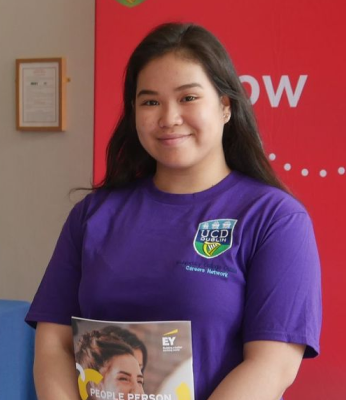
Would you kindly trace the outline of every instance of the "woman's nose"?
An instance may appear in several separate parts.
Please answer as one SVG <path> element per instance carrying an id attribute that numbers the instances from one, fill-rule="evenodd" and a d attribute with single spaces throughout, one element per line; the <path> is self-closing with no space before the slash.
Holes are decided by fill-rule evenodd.
<path id="1" fill-rule="evenodd" d="M 169 105 L 162 108 L 160 115 L 159 122 L 159 127 L 162 128 L 171 128 L 182 124 L 183 120 L 179 107 L 173 105 Z"/>
<path id="2" fill-rule="evenodd" d="M 131 390 L 130 388 L 129 393 L 134 394 L 144 394 L 143 385 L 141 383 L 133 382 L 131 386 Z"/>

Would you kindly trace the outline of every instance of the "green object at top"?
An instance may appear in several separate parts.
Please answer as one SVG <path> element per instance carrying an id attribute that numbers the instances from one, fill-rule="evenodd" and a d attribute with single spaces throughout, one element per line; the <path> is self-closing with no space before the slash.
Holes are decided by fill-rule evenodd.
<path id="1" fill-rule="evenodd" d="M 130 7 L 134 7 L 145 1 L 146 0 L 115 0 L 119 3 L 125 6 Z"/>

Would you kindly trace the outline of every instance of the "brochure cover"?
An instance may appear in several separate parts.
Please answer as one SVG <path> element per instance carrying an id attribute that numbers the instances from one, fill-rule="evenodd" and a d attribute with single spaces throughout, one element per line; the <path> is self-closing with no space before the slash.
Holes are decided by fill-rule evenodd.
<path id="1" fill-rule="evenodd" d="M 100 399 L 113 400 L 194 400 L 191 333 L 191 323 L 187 321 L 143 322 L 119 322 L 99 321 L 72 317 L 72 325 L 74 337 L 74 345 L 79 392 L 82 400 L 96 400 Z"/>

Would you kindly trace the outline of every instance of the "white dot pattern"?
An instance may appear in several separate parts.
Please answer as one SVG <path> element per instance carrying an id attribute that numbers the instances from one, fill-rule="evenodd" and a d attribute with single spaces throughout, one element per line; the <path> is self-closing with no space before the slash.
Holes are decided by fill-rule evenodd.
<path id="1" fill-rule="evenodd" d="M 327 171 L 323 169 L 323 170 L 320 171 L 320 176 L 322 177 L 326 177 L 327 175 Z"/>
<path id="2" fill-rule="evenodd" d="M 276 155 L 274 153 L 270 153 L 272 154 L 268 154 L 270 155 L 268 156 L 271 161 L 274 161 L 276 159 Z"/>
<path id="3" fill-rule="evenodd" d="M 324 168 L 325 169 L 320 169 L 318 173 L 319 177 L 324 178 L 335 173 L 336 173 L 340 176 L 346 175 L 346 167 L 344 166 L 339 166 L 336 171 L 328 170 Z M 292 164 L 287 162 L 282 165 L 282 167 L 285 171 L 289 171 L 294 170 Z M 310 172 L 308 168 L 302 168 L 300 172 L 303 177 L 307 177 L 308 175 L 312 175 L 314 174 Z M 274 161 L 277 160 L 277 156 L 275 153 L 271 153 L 267 156 L 270 161 Z M 298 170 L 296 169 L 295 169 L 296 172 Z"/>

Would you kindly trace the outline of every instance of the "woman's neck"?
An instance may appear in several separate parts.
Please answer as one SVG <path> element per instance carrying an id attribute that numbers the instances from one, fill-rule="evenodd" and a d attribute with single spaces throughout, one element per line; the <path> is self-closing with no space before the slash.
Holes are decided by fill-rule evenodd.
<path id="1" fill-rule="evenodd" d="M 200 192 L 208 189 L 222 181 L 231 171 L 227 165 L 225 165 L 216 171 L 212 169 L 197 171 L 173 169 L 158 168 L 154 178 L 154 184 L 161 191 L 174 194 L 190 194 Z"/>

